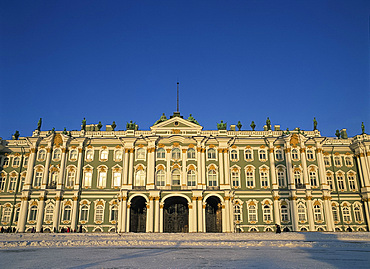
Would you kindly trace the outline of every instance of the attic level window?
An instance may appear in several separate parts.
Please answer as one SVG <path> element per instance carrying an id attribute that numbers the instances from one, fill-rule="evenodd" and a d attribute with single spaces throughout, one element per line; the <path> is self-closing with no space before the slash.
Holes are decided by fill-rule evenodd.
<path id="1" fill-rule="evenodd" d="M 177 121 L 175 121 L 174 124 L 175 126 L 179 126 L 179 122 Z"/>

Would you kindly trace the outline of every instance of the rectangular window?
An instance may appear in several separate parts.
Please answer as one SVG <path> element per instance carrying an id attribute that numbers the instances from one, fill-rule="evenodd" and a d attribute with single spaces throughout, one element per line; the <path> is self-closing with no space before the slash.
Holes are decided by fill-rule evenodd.
<path id="1" fill-rule="evenodd" d="M 16 177 L 11 177 L 10 180 L 9 187 L 9 191 L 13 192 L 13 190 L 14 192 L 16 188 L 16 184 L 17 178 Z"/>
<path id="2" fill-rule="evenodd" d="M 0 176 L 0 190 L 3 191 L 4 191 L 5 187 L 6 178 L 2 176 Z"/>
<path id="3" fill-rule="evenodd" d="M 239 185 L 239 172 L 235 171 L 234 170 L 231 174 L 232 179 L 232 183 L 233 187 L 239 187 L 240 183 Z"/>
<path id="4" fill-rule="evenodd" d="M 268 185 L 268 173 L 266 172 L 262 172 L 260 173 L 261 177 L 261 186 L 264 187 L 268 187 L 269 183 Z"/>
<path id="5" fill-rule="evenodd" d="M 20 180 L 19 188 L 19 192 L 21 192 L 23 188 L 25 181 L 25 176 L 22 176 Z"/>
<path id="6" fill-rule="evenodd" d="M 97 183 L 98 187 L 105 187 L 106 185 L 106 181 L 107 173 L 102 171 L 100 173 L 99 171 L 98 184 Z"/>
<path id="7" fill-rule="evenodd" d="M 86 188 L 91 187 L 92 177 L 92 172 L 85 172 L 84 175 L 84 187 Z"/>
<path id="8" fill-rule="evenodd" d="M 248 171 L 247 173 L 246 171 L 246 186 L 249 187 L 254 187 L 254 173 L 252 171 Z"/>
<path id="9" fill-rule="evenodd" d="M 344 179 L 342 175 L 338 175 L 337 178 L 338 186 L 339 190 L 343 190 L 341 191 L 345 190 L 345 188 Z"/>
<path id="10" fill-rule="evenodd" d="M 119 187 L 121 184 L 121 173 L 119 172 L 114 172 L 113 175 L 113 187 Z"/>
<path id="11" fill-rule="evenodd" d="M 35 174 L 34 187 L 40 187 L 41 185 L 43 172 L 36 172 Z"/>
<path id="12" fill-rule="evenodd" d="M 355 179 L 354 175 L 349 175 L 348 177 L 349 187 L 351 191 L 352 191 L 356 190 L 356 186 Z"/>

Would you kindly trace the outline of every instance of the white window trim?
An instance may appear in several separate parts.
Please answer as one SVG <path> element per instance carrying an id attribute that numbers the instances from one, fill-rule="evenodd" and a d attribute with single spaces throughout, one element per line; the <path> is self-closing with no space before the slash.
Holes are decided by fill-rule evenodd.
<path id="1" fill-rule="evenodd" d="M 244 160 L 248 162 L 252 162 L 254 159 L 254 152 L 252 148 L 246 148 L 243 153 L 244 155 Z M 247 159 L 246 156 L 246 151 L 247 151 L 250 150 L 251 152 L 251 157 L 252 157 L 251 159 Z"/>

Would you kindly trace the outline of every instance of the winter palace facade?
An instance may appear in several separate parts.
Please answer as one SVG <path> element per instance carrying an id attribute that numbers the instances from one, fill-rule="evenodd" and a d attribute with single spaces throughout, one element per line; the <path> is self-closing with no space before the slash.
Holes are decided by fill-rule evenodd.
<path id="1" fill-rule="evenodd" d="M 207 131 L 192 117 L 185 119 L 177 111 L 168 120 L 164 115 L 148 130 L 142 131 L 133 123 L 127 123 L 127 131 L 115 131 L 115 126 L 107 125 L 105 131 L 101 131 L 101 126 L 83 124 L 80 131 L 40 131 L 39 126 L 30 137 L 17 137 L 12 140 L 0 140 L 0 215 L 2 228 L 15 227 L 18 232 L 41 231 L 46 232 L 59 231 L 63 228 L 81 229 L 85 232 L 260 232 L 275 231 L 275 224 L 280 224 L 283 230 L 296 231 L 369 231 L 370 217 L 370 136 L 364 133 L 348 139 L 344 129 L 338 138 L 322 137 L 319 131 L 281 131 L 277 124 L 272 130 L 268 125 L 261 131 L 236 131 L 234 125 L 226 131 L 226 124 L 220 123 L 217 130 Z"/>

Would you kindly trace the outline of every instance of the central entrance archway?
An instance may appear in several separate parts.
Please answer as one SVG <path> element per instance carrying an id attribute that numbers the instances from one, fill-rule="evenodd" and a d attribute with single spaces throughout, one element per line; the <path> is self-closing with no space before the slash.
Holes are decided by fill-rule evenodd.
<path id="1" fill-rule="evenodd" d="M 189 228 L 188 227 L 189 217 L 188 202 L 185 198 L 181 197 L 170 197 L 165 200 L 164 207 L 164 227 L 163 231 L 169 233 L 180 233 L 180 232 L 184 233 L 188 232 Z"/>
<path id="2" fill-rule="evenodd" d="M 206 232 L 212 232 L 217 233 L 222 232 L 222 211 L 221 202 L 219 198 L 215 196 L 210 196 L 206 201 L 206 206 L 205 210 L 206 218 Z"/>
<path id="3" fill-rule="evenodd" d="M 134 197 L 131 201 L 130 214 L 130 232 L 146 232 L 146 216 L 147 214 L 146 201 L 143 197 L 139 196 L 136 196 L 138 197 Z"/>

